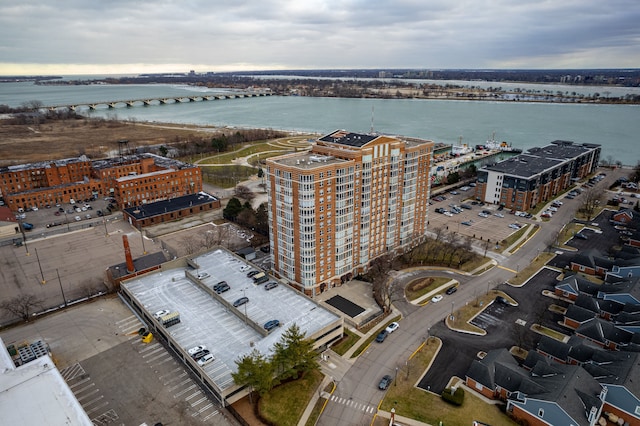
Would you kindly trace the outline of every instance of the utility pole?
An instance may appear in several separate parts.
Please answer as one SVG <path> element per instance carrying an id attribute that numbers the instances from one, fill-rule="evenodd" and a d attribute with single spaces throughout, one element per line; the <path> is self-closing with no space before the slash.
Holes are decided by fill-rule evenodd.
<path id="1" fill-rule="evenodd" d="M 35 251 L 38 264 L 42 279 L 41 282 L 41 284 L 45 284 L 46 282 L 45 278 L 44 277 L 42 267 L 40 262 L 39 257 L 37 250 L 37 248 L 34 249 Z"/>
<path id="2" fill-rule="evenodd" d="M 56 269 L 56 273 L 58 278 L 61 291 L 65 307 L 68 307 L 67 302 L 63 289 L 59 273 L 58 269 Z"/>

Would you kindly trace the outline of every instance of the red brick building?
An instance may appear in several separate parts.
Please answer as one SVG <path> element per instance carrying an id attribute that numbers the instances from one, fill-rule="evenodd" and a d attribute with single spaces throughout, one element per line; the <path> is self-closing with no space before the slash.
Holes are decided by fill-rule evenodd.
<path id="1" fill-rule="evenodd" d="M 72 200 L 82 200 L 105 196 L 112 196 L 120 208 L 124 208 L 199 192 L 202 190 L 202 179 L 199 167 L 151 154 L 136 155 L 91 161 L 85 156 L 74 158 L 4 167 L 0 168 L 0 191 L 7 205 L 12 211 L 62 203 L 68 203 Z"/>

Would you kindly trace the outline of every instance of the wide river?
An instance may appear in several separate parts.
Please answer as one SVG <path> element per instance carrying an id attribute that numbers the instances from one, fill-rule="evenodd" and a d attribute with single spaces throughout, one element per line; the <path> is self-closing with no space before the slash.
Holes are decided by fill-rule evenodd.
<path id="1" fill-rule="evenodd" d="M 634 166 L 640 162 L 640 105 L 601 105 L 435 100 L 420 100 L 321 98 L 290 96 L 272 96 L 146 106 L 122 107 L 113 109 L 81 110 L 86 115 L 125 120 L 182 123 L 231 127 L 268 128 L 325 134 L 339 128 L 357 132 L 368 132 L 372 129 L 377 132 L 423 138 L 450 144 L 465 143 L 471 145 L 482 144 L 494 134 L 497 141 L 505 141 L 520 149 L 545 145 L 555 140 L 602 144 L 602 159 L 617 161 Z M 29 82 L 0 84 L 0 103 L 14 107 L 29 101 L 39 100 L 43 105 L 70 104 L 194 95 L 194 92 L 217 93 L 225 89 L 208 89 L 178 85 L 110 85 L 38 86 Z"/>

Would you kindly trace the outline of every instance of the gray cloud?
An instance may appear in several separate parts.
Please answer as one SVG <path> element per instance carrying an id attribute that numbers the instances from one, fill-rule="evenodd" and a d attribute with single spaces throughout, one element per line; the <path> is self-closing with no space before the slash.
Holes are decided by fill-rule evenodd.
<path id="1" fill-rule="evenodd" d="M 68 65 L 82 72 L 92 66 L 135 72 L 143 70 L 194 69 L 201 71 L 227 69 L 412 67 L 417 68 L 558 68 L 573 67 L 590 68 L 637 67 L 640 62 L 640 5 L 636 0 L 566 0 L 562 2 L 535 0 L 307 0 L 230 0 L 86 1 L 22 0 L 0 3 L 0 74 L 11 74 L 21 67 L 29 71 L 40 65 Z"/>

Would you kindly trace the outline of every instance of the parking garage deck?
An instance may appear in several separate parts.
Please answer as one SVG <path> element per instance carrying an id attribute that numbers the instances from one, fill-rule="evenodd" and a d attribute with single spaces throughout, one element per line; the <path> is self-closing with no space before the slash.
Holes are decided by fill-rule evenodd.
<path id="1" fill-rule="evenodd" d="M 254 268 L 236 255 L 222 248 L 218 248 L 204 254 L 167 263 L 157 272 L 143 275 L 127 281 L 121 285 L 125 295 L 155 331 L 164 334 L 170 345 L 203 380 L 213 385 L 212 389 L 224 399 L 237 390 L 231 375 L 237 368 L 235 361 L 255 348 L 267 356 L 271 354 L 274 345 L 291 325 L 296 324 L 307 337 L 314 340 L 316 349 L 343 335 L 343 319 L 283 283 L 267 292 L 263 285 L 256 285 L 246 274 Z M 186 350 L 197 345 L 205 345 L 217 359 L 201 369 L 187 355 Z M 153 319 L 153 313 L 164 309 L 180 312 L 181 322 L 165 329 Z M 221 294 L 214 293 L 213 286 L 221 281 L 226 281 L 231 289 Z M 267 333 L 263 325 L 274 318 L 280 321 L 280 326 Z M 242 297 L 248 297 L 249 303 L 233 308 L 233 302 Z M 206 276 L 198 280 L 197 275 Z"/>

